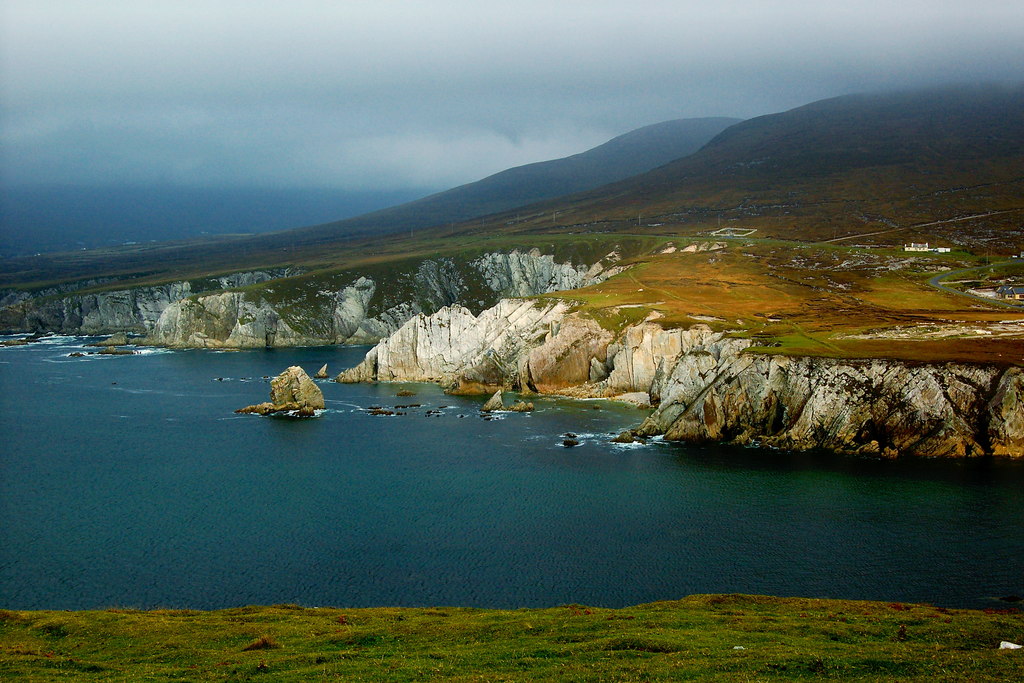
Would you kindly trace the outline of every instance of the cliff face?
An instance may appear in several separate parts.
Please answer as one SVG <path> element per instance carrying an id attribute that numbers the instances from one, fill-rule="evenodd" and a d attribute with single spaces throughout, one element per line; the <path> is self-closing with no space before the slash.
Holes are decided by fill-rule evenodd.
<path id="1" fill-rule="evenodd" d="M 495 386 L 577 396 L 643 396 L 658 407 L 635 432 L 642 437 L 663 434 L 668 440 L 764 445 L 794 450 L 823 449 L 863 455 L 945 457 L 993 455 L 1024 457 L 1024 370 L 957 364 L 915 364 L 886 360 L 850 360 L 746 354 L 749 341 L 731 338 L 700 324 L 686 330 L 666 330 L 651 321 L 629 327 L 616 336 L 561 304 L 505 301 L 475 317 L 466 309 L 445 309 L 432 316 L 418 316 L 370 351 L 363 363 L 339 376 L 339 381 L 397 380 L 438 381 L 451 388 L 487 390 Z"/>
<path id="2" fill-rule="evenodd" d="M 86 294 L 73 294 L 74 285 L 46 289 L 32 295 L 22 292 L 8 292 L 0 309 L 0 329 L 16 331 L 45 332 L 67 334 L 107 334 L 121 332 L 147 333 L 168 306 L 199 291 L 246 286 L 294 274 L 290 269 L 276 270 L 244 272 L 201 280 L 175 282 L 162 285 L 113 290 Z M 80 284 L 83 288 L 105 283 L 99 280 Z"/>
<path id="3" fill-rule="evenodd" d="M 121 331 L 147 335 L 143 343 L 176 347 L 250 347 L 374 343 L 394 332 L 415 315 L 457 304 L 479 312 L 506 297 L 531 295 L 576 288 L 599 282 L 622 269 L 614 265 L 618 257 L 612 253 L 593 266 L 559 262 L 535 249 L 529 251 L 493 252 L 463 262 L 450 258 L 426 259 L 388 273 L 304 277 L 295 269 L 239 273 L 196 281 L 78 294 L 73 289 L 103 285 L 98 281 L 63 286 L 30 294 L 13 290 L 0 291 L 0 330 L 78 334 L 106 334 Z M 245 287 L 245 291 L 223 291 Z"/>
<path id="4" fill-rule="evenodd" d="M 271 282 L 256 290 L 191 297 L 168 305 L 151 329 L 145 343 L 176 347 L 248 347 L 374 343 L 400 329 L 405 322 L 422 313 L 431 313 L 453 305 L 467 311 L 485 309 L 509 295 L 525 296 L 581 287 L 600 281 L 617 272 L 612 265 L 580 266 L 555 262 L 554 257 L 535 250 L 528 252 L 488 253 L 466 263 L 447 258 L 429 259 L 392 273 L 381 282 L 362 274 L 344 284 L 314 279 L 300 282 Z"/>

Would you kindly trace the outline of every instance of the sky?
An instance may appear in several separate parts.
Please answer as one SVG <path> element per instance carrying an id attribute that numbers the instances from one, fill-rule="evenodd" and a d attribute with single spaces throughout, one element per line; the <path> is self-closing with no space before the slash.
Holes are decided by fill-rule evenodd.
<path id="1" fill-rule="evenodd" d="M 10 186 L 61 184 L 83 186 L 168 185 L 203 187 L 334 188 L 351 191 L 452 187 L 510 167 L 580 152 L 640 126 L 676 118 L 711 116 L 753 117 L 841 94 L 955 82 L 1020 80 L 1024 71 L 1024 2 L 1013 0 L 788 1 L 590 0 L 423 1 L 231 0 L 0 0 L 0 182 Z"/>

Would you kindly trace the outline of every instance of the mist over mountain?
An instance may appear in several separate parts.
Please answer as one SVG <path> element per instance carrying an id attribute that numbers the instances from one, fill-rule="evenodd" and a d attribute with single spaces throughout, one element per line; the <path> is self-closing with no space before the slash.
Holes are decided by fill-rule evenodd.
<path id="1" fill-rule="evenodd" d="M 283 243 L 349 235 L 382 234 L 455 222 L 599 186 L 634 175 L 693 152 L 738 119 L 720 117 L 669 121 L 633 130 L 592 149 L 572 156 L 508 169 L 484 179 L 424 197 L 425 190 L 385 188 L 372 193 L 320 188 L 263 189 L 255 188 L 101 187 L 5 187 L 0 189 L 0 255 L 13 256 L 35 253 L 187 239 L 201 236 L 282 231 L 304 225 L 322 225 L 282 233 Z"/>
<path id="2" fill-rule="evenodd" d="M 401 189 L 361 192 L 321 188 L 191 188 L 170 186 L 120 187 L 27 186 L 15 187 L 0 185 L 0 254 L 5 256 L 112 246 L 136 242 L 182 240 L 207 235 L 268 232 L 354 216 L 412 200 L 427 194 L 429 190 Z"/>
<path id="3" fill-rule="evenodd" d="M 402 205 L 354 218 L 283 234 L 281 238 L 294 244 L 347 235 L 381 234 L 429 227 L 458 222 L 597 187 L 638 174 L 697 151 L 717 134 L 741 120 L 727 117 L 674 120 L 646 126 L 617 137 L 593 149 L 568 157 L 511 168 L 473 183 L 466 184 Z"/>
<path id="4" fill-rule="evenodd" d="M 512 169 L 473 183 L 388 209 L 322 225 L 251 236 L 124 249 L 6 260 L 0 274 L 9 283 L 91 276 L 97 272 L 138 273 L 205 272 L 243 267 L 301 263 L 332 264 L 368 251 L 377 254 L 386 241 L 388 253 L 397 256 L 409 250 L 455 246 L 462 237 L 535 240 L 539 235 L 567 232 L 577 234 L 613 232 L 704 235 L 720 226 L 755 228 L 758 236 L 812 241 L 880 234 L 880 239 L 936 239 L 970 248 L 1004 249 L 1015 254 L 1024 246 L 1024 201 L 1024 86 L 972 86 L 841 96 L 727 126 L 728 119 L 699 120 L 708 142 L 692 153 L 658 165 L 663 156 L 688 151 L 667 146 L 659 134 L 688 128 L 685 121 L 644 128 L 580 155 Z M 580 192 L 522 203 L 539 192 L 558 192 L 579 182 L 601 183 L 640 157 L 654 169 Z M 888 233 L 912 229 L 897 237 Z"/>

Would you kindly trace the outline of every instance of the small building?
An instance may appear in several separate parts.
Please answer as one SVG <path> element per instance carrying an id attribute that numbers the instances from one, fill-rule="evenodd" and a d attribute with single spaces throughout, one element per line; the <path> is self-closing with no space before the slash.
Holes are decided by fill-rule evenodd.
<path id="1" fill-rule="evenodd" d="M 904 245 L 904 252 L 926 252 L 930 251 L 929 243 L 912 243 L 908 245 Z"/>
<path id="2" fill-rule="evenodd" d="M 996 288 L 996 294 L 1000 299 L 1019 300 L 1024 300 L 1024 286 L 1013 286 L 1006 285 Z"/>
<path id="3" fill-rule="evenodd" d="M 951 252 L 951 248 L 947 247 L 936 247 L 931 250 L 937 253 L 949 253 Z"/>

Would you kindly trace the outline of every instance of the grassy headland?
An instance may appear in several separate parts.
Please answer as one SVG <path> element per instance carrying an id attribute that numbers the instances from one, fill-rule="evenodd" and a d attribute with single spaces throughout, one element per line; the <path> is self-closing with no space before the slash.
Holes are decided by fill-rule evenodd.
<path id="1" fill-rule="evenodd" d="M 838 679 L 856 681 L 1006 681 L 1024 678 L 1024 651 L 998 649 L 1001 641 L 1024 642 L 1024 614 L 1016 610 L 950 610 L 926 605 L 734 595 L 705 595 L 620 609 L 567 605 L 549 609 L 387 608 L 365 609 L 308 608 L 286 605 L 209 611 L 173 610 L 141 611 L 121 609 L 80 612 L 0 612 L 0 677 L 33 680 L 322 680 L 694 680 L 725 681 Z"/>

